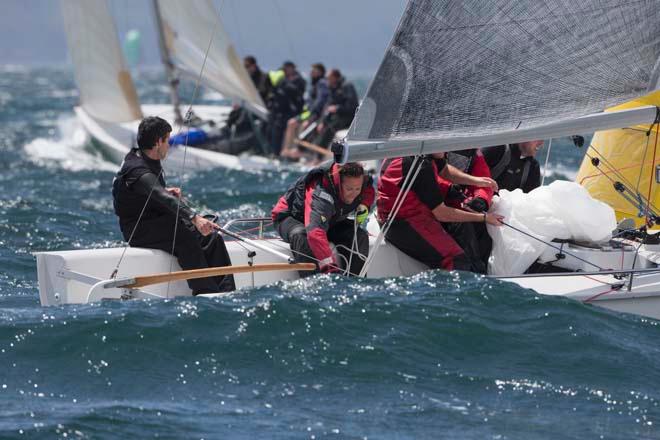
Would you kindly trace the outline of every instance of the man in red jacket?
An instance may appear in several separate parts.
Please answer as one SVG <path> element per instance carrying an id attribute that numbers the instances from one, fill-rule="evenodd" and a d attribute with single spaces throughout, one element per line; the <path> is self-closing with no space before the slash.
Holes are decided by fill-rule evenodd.
<path id="1" fill-rule="evenodd" d="M 490 169 L 480 149 L 468 149 L 447 153 L 446 156 L 447 163 L 466 174 L 476 177 L 483 177 L 492 178 Z M 472 185 L 462 185 L 460 188 L 464 197 L 463 204 L 475 212 L 486 212 L 490 207 L 494 191 L 492 187 L 480 187 Z M 453 205 L 451 206 L 460 207 L 460 205 Z"/>
<path id="2" fill-rule="evenodd" d="M 336 259 L 330 246 L 330 241 L 335 244 L 340 255 L 350 262 L 349 273 L 353 275 L 359 274 L 369 250 L 368 234 L 356 224 L 363 222 L 368 216 L 369 207 L 373 204 L 375 195 L 372 178 L 365 174 L 363 167 L 357 163 L 349 163 L 342 166 L 332 163 L 328 163 L 312 170 L 306 175 L 297 180 L 278 201 L 272 211 L 272 217 L 276 229 L 283 239 L 289 243 L 296 262 L 315 262 L 322 273 L 339 272 L 342 266 Z M 355 241 L 360 255 L 350 253 Z M 349 214 L 356 214 L 356 220 L 348 219 Z M 301 276 L 309 275 L 311 272 L 301 272 Z"/>
<path id="3" fill-rule="evenodd" d="M 477 177 L 466 174 L 447 163 L 443 152 L 419 158 L 413 170 L 414 157 L 408 157 L 389 159 L 384 162 L 378 186 L 378 199 L 377 204 L 379 221 L 382 226 L 392 213 L 394 202 L 399 194 L 404 180 L 410 172 L 415 173 L 419 166 L 419 172 L 386 234 L 386 239 L 401 251 L 433 268 L 468 270 L 485 274 L 486 267 L 480 256 L 471 223 L 486 223 L 497 226 L 501 225 L 503 217 L 493 214 L 471 212 L 447 205 L 457 189 L 452 187 L 452 183 L 494 190 L 498 189 L 496 183 L 490 177 Z"/>

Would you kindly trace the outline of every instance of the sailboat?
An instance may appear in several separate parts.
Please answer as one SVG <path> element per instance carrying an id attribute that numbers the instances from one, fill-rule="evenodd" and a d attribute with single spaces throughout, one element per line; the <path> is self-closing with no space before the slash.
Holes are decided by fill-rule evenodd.
<path id="1" fill-rule="evenodd" d="M 174 123 L 173 135 L 181 133 L 181 138 L 187 143 L 186 135 L 193 127 L 185 120 L 186 114 L 180 103 L 177 87 L 179 74 L 187 75 L 244 107 L 253 127 L 260 127 L 265 123 L 268 111 L 237 54 L 212 3 L 207 0 L 197 0 L 182 2 L 171 0 L 151 0 L 159 38 L 161 58 L 167 75 L 172 105 L 141 105 L 121 50 L 117 33 L 107 2 L 103 0 L 60 0 L 69 50 L 74 65 L 75 77 L 80 93 L 80 105 L 73 110 L 92 140 L 92 144 L 111 160 L 120 163 L 135 141 L 138 125 L 143 116 L 156 115 Z M 232 154 L 231 139 L 224 149 L 208 148 L 215 140 L 185 150 L 181 145 L 174 145 L 165 166 L 169 170 L 180 170 L 185 162 L 185 168 L 190 171 L 219 167 L 242 170 L 255 171 L 291 167 L 269 157 L 265 141 L 257 136 L 251 149 L 239 154 Z M 229 105 L 196 105 L 193 110 L 197 121 L 218 127 L 223 125 L 232 109 Z"/>
<path id="2" fill-rule="evenodd" d="M 460 2 L 433 0 L 410 0 L 377 72 L 360 107 L 344 143 L 332 145 L 338 163 L 433 153 L 596 132 L 592 146 L 604 139 L 617 149 L 617 136 L 632 132 L 644 134 L 641 144 L 630 137 L 626 151 L 645 149 L 643 164 L 655 170 L 659 119 L 660 37 L 660 10 L 654 2 L 602 1 L 586 0 L 582 2 L 499 0 L 467 0 Z M 635 229 L 634 223 L 620 226 L 628 234 L 597 243 L 547 242 L 545 252 L 554 257 L 552 273 L 502 276 L 496 277 L 543 294 L 562 296 L 613 310 L 660 318 L 660 247 L 649 229 Z M 105 298 L 160 298 L 191 293 L 182 281 L 132 288 L 131 280 L 148 273 L 167 272 L 179 267 L 171 256 L 159 251 L 131 248 L 37 253 L 40 299 L 43 305 L 93 302 Z M 285 242 L 262 234 L 267 219 L 241 219 L 223 226 L 236 240 L 227 244 L 234 265 L 281 263 L 292 259 Z M 362 275 L 369 277 L 409 276 L 429 269 L 383 240 L 382 230 L 375 221 L 369 221 L 370 254 Z M 622 197 L 623 202 L 637 201 L 642 213 L 635 219 L 649 225 L 656 222 L 654 202 L 658 181 L 655 173 L 639 180 L 649 190 L 630 197 L 629 181 L 621 181 L 625 191 L 610 187 L 610 196 Z M 238 289 L 297 278 L 296 271 L 246 273 L 235 276 Z M 229 232 L 235 225 L 251 221 L 251 230 L 260 231 L 253 237 Z M 119 276 L 107 278 L 117 268 Z M 589 265 L 598 262 L 598 271 Z"/>

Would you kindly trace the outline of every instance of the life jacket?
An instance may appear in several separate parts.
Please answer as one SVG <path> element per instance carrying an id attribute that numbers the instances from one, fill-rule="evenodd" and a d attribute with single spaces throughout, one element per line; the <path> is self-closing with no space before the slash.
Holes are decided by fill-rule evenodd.
<path id="1" fill-rule="evenodd" d="M 378 219 L 381 223 L 385 222 L 393 208 L 396 199 L 406 178 L 406 174 L 410 172 L 408 168 L 412 158 L 408 157 L 388 158 L 382 165 L 380 178 L 378 184 L 378 192 L 377 207 Z M 421 214 L 432 215 L 431 208 L 424 203 L 412 187 L 404 199 L 401 206 L 398 211 L 397 218 L 407 218 Z M 437 161 L 428 155 L 418 160 L 428 162 L 423 165 L 431 167 L 434 179 L 439 184 L 442 179 L 439 173 Z M 434 188 L 430 188 L 427 190 L 439 190 L 443 197 L 446 193 L 448 189 Z M 444 161 L 440 161 L 442 168 L 444 168 Z M 423 166 L 418 161 L 418 166 Z"/>
<path id="2" fill-rule="evenodd" d="M 497 163 L 492 164 L 490 168 L 492 178 L 498 182 L 500 189 L 506 189 L 511 191 L 517 188 L 520 188 L 527 192 L 532 189 L 540 186 L 539 174 L 538 170 L 540 166 L 537 160 L 531 156 L 522 158 L 520 150 L 517 144 L 505 145 L 502 154 Z M 516 180 L 519 175 L 521 180 Z"/>
<path id="3" fill-rule="evenodd" d="M 305 175 L 299 178 L 278 201 L 271 213 L 273 221 L 279 221 L 286 217 L 290 216 L 301 222 L 305 223 L 305 213 L 308 208 L 307 190 L 319 182 L 325 191 L 333 198 L 336 213 L 330 221 L 332 223 L 343 220 L 361 204 L 371 205 L 374 201 L 364 196 L 368 189 L 373 187 L 373 182 L 371 176 L 365 176 L 362 193 L 350 204 L 342 203 L 340 185 L 339 168 L 334 162 L 327 162 L 311 170 Z"/>
<path id="4" fill-rule="evenodd" d="M 140 150 L 136 149 L 132 149 L 125 157 L 120 169 L 114 178 L 112 191 L 114 211 L 119 218 L 120 225 L 123 229 L 125 225 L 135 224 L 143 209 L 142 219 L 146 220 L 160 216 L 163 212 L 159 210 L 151 203 L 147 204 L 147 196 L 139 194 L 132 190 L 132 186 L 143 174 L 152 173 L 158 176 L 158 180 L 164 188 L 166 184 L 160 161 L 151 159 L 142 154 Z"/>

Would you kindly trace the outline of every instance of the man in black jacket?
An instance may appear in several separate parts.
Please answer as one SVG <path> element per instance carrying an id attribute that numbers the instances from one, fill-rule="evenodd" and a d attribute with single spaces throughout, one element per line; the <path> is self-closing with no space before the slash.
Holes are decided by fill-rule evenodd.
<path id="1" fill-rule="evenodd" d="M 272 86 L 267 74 L 262 71 L 258 65 L 255 57 L 250 55 L 249 55 L 244 58 L 244 66 L 251 78 L 264 103 L 267 103 L 272 89 Z"/>
<path id="2" fill-rule="evenodd" d="M 332 69 L 328 74 L 327 78 L 330 94 L 327 105 L 320 123 L 317 127 L 317 135 L 314 141 L 315 144 L 327 147 L 333 139 L 337 131 L 348 128 L 350 126 L 359 103 L 356 91 L 353 85 L 349 82 L 347 82 L 338 69 Z"/>
<path id="3" fill-rule="evenodd" d="M 492 178 L 496 181 L 500 189 L 505 189 L 512 191 L 517 188 L 521 188 L 526 193 L 540 186 L 541 182 L 540 166 L 535 156 L 538 151 L 543 145 L 543 140 L 532 141 L 515 144 L 490 147 L 482 149 L 484 157 L 490 169 Z"/>
<path id="4" fill-rule="evenodd" d="M 290 118 L 294 117 L 302 112 L 304 105 L 304 94 L 306 82 L 298 72 L 294 63 L 290 61 L 285 61 L 279 71 L 270 72 L 269 74 L 273 88 L 267 105 L 270 112 L 269 117 L 269 141 L 273 155 L 279 155 L 281 151 L 287 122 Z"/>
<path id="5" fill-rule="evenodd" d="M 168 122 L 158 117 L 147 117 L 139 125 L 137 137 L 138 148 L 132 149 L 125 157 L 121 167 L 113 182 L 113 204 L 125 240 L 132 246 L 159 249 L 169 253 L 174 249 L 174 254 L 183 270 L 232 265 L 222 237 L 216 231 L 219 226 L 199 215 L 182 200 L 180 188 L 167 187 L 160 161 L 166 157 L 169 149 L 169 139 L 172 128 Z M 232 274 L 225 276 L 188 280 L 188 284 L 194 294 L 230 291 L 236 289 Z M 176 236 L 173 243 L 176 228 Z"/>

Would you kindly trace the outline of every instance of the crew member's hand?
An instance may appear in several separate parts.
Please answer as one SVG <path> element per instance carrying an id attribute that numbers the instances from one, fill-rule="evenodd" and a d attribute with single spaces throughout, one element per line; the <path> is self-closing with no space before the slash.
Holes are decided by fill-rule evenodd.
<path id="1" fill-rule="evenodd" d="M 166 191 L 172 195 L 178 198 L 182 197 L 181 196 L 181 189 L 177 187 L 168 187 L 170 188 L 165 188 Z"/>
<path id="2" fill-rule="evenodd" d="M 359 204 L 356 210 L 356 219 L 358 224 L 363 224 L 368 218 L 369 214 L 369 210 L 367 206 L 363 204 Z"/>
<path id="3" fill-rule="evenodd" d="M 447 201 L 453 201 L 461 203 L 466 199 L 466 197 L 462 190 L 460 185 L 452 184 L 448 188 L 446 196 Z"/>
<path id="4" fill-rule="evenodd" d="M 316 128 L 316 132 L 320 134 L 324 129 L 324 127 L 325 127 L 323 122 L 322 122 L 318 124 Z"/>
<path id="5" fill-rule="evenodd" d="M 476 212 L 486 212 L 488 209 L 488 203 L 483 198 L 479 197 L 475 197 L 466 202 L 465 206 Z"/>
<path id="6" fill-rule="evenodd" d="M 498 214 L 490 213 L 486 213 L 485 216 L 485 222 L 490 225 L 495 226 L 501 226 L 503 225 L 502 221 L 505 219 L 504 216 Z"/>
<path id="7" fill-rule="evenodd" d="M 334 264 L 330 264 L 322 266 L 320 268 L 321 273 L 326 274 L 338 273 L 342 270 L 338 267 L 333 263 Z"/>
<path id="8" fill-rule="evenodd" d="M 207 236 L 213 232 L 220 229 L 220 226 L 196 214 L 191 221 L 199 232 L 204 236 Z"/>
<path id="9" fill-rule="evenodd" d="M 330 114 L 336 113 L 338 108 L 337 105 L 331 105 L 327 107 L 326 112 Z"/>
<path id="10" fill-rule="evenodd" d="M 476 177 L 476 182 L 474 186 L 481 187 L 487 187 L 491 188 L 495 193 L 499 190 L 498 185 L 496 181 L 489 177 Z"/>

